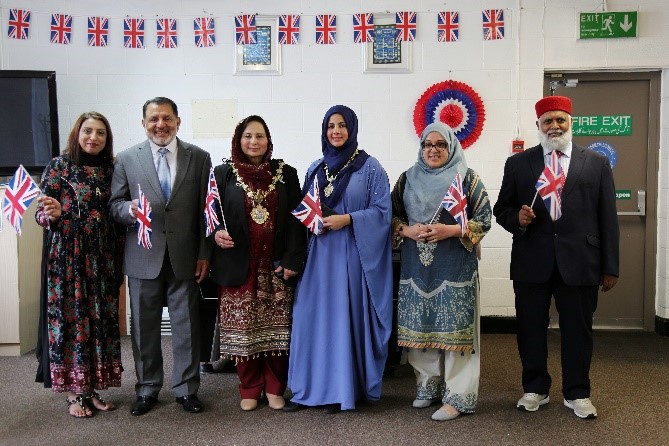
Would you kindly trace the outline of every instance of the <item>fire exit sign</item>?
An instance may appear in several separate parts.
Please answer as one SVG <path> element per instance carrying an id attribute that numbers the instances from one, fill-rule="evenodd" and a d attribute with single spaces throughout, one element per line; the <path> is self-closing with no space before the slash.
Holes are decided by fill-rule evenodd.
<path id="1" fill-rule="evenodd" d="M 637 37 L 637 11 L 615 12 L 607 11 L 605 12 L 590 12 L 580 13 L 580 39 L 601 38 L 614 38 Z"/>

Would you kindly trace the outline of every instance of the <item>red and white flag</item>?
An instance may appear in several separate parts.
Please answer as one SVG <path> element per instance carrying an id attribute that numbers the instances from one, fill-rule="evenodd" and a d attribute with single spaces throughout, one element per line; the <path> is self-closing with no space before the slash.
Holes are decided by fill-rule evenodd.
<path id="1" fill-rule="evenodd" d="M 549 212 L 551 218 L 554 222 L 561 217 L 561 194 L 564 182 L 564 177 L 562 167 L 559 161 L 559 157 L 556 151 L 552 151 L 551 156 L 536 184 L 537 193 L 541 196 Z"/>
<path id="2" fill-rule="evenodd" d="M 138 242 L 139 245 L 147 249 L 152 249 L 151 238 L 152 233 L 151 224 L 152 219 L 151 215 L 152 211 L 151 206 L 148 200 L 141 189 L 141 185 L 138 185 L 139 200 L 138 201 L 138 208 L 136 214 L 136 219 Z"/>
<path id="3" fill-rule="evenodd" d="M 482 10 L 482 18 L 483 34 L 484 40 L 495 40 L 504 39 L 504 34 L 505 26 L 503 9 Z"/>
<path id="4" fill-rule="evenodd" d="M 10 14 L 8 22 L 8 32 L 7 34 L 9 38 L 24 40 L 28 39 L 29 35 L 31 18 L 31 10 L 15 9 L 10 9 Z"/>
<path id="5" fill-rule="evenodd" d="M 314 234 L 319 235 L 323 229 L 323 220 L 317 176 L 315 177 L 313 182 L 300 204 L 291 213 Z"/>
<path id="6" fill-rule="evenodd" d="M 8 184 L 3 201 L 3 211 L 7 216 L 7 218 L 18 234 L 21 235 L 21 228 L 23 215 L 32 202 L 40 193 L 39 187 L 21 164 Z"/>
<path id="7" fill-rule="evenodd" d="M 442 205 L 454 218 L 459 225 L 463 236 L 466 232 L 468 223 L 467 210 L 467 198 L 465 194 L 461 176 L 460 176 L 459 172 L 442 200 Z"/>
<path id="8" fill-rule="evenodd" d="M 220 208 L 220 197 L 214 173 L 213 166 L 210 170 L 206 199 L 205 199 L 204 218 L 207 238 L 213 233 L 220 224 L 216 210 L 216 203 L 218 203 Z M 221 208 L 221 214 L 223 211 L 221 206 Z"/>

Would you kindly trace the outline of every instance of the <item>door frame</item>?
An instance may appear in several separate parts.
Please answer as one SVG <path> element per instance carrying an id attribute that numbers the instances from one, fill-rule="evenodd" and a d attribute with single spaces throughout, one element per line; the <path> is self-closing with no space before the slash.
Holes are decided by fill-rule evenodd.
<path id="1" fill-rule="evenodd" d="M 566 70 L 546 70 L 544 76 L 544 96 L 550 95 L 550 81 L 557 81 L 571 79 L 586 80 L 590 82 L 603 81 L 620 81 L 647 80 L 649 84 L 649 108 L 648 131 L 646 183 L 646 206 L 644 260 L 645 264 L 643 289 L 643 331 L 655 331 L 655 316 L 657 269 L 657 238 L 658 224 L 657 215 L 660 137 L 661 70 L 642 71 L 598 71 Z"/>

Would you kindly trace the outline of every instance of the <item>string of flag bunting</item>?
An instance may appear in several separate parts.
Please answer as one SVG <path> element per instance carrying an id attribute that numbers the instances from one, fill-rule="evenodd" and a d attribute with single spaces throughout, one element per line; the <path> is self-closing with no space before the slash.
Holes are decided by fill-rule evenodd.
<path id="1" fill-rule="evenodd" d="M 146 28 L 149 22 L 155 22 L 156 48 L 176 48 L 178 44 L 177 20 L 173 18 L 165 18 L 147 19 L 126 17 L 123 22 L 123 45 L 127 48 L 146 48 Z M 444 11 L 436 13 L 436 38 L 438 42 L 455 42 L 459 40 L 460 22 L 459 11 Z M 505 22 L 503 9 L 482 9 L 482 40 L 499 40 L 505 38 Z M 30 10 L 14 8 L 9 10 L 9 17 L 7 27 L 7 36 L 12 39 L 29 40 L 32 14 Z M 72 42 L 73 15 L 58 13 L 52 13 L 50 24 L 50 40 L 52 44 L 68 45 Z M 108 17 L 91 16 L 87 18 L 87 35 L 88 47 L 106 47 L 109 43 L 110 22 Z M 211 47 L 216 45 L 216 23 L 214 17 L 195 17 L 193 21 L 193 39 L 196 47 Z M 337 43 L 337 16 L 330 14 L 316 14 L 315 19 L 315 43 L 325 45 Z M 279 15 L 278 20 L 278 37 L 280 45 L 294 45 L 300 43 L 300 15 Z M 234 17 L 235 33 L 235 41 L 237 45 L 252 45 L 256 43 L 256 14 L 242 14 Z M 373 13 L 353 13 L 353 43 L 374 42 L 375 25 Z M 416 11 L 395 12 L 396 41 L 415 41 L 418 24 Z"/>

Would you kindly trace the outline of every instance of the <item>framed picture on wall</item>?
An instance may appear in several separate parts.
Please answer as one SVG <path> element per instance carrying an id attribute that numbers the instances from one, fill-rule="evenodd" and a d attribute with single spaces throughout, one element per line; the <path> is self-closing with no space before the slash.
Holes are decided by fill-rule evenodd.
<path id="1" fill-rule="evenodd" d="M 256 43 L 248 45 L 235 45 L 235 52 L 234 75 L 281 75 L 281 47 L 278 42 L 278 16 L 260 16 L 256 15 L 255 19 L 256 25 Z"/>
<path id="2" fill-rule="evenodd" d="M 375 32 L 374 41 L 363 44 L 363 73 L 410 73 L 412 69 L 411 42 L 401 41 L 396 40 L 397 32 L 394 21 L 395 17 L 394 14 L 375 14 L 374 18 L 375 26 L 374 25 Z"/>

